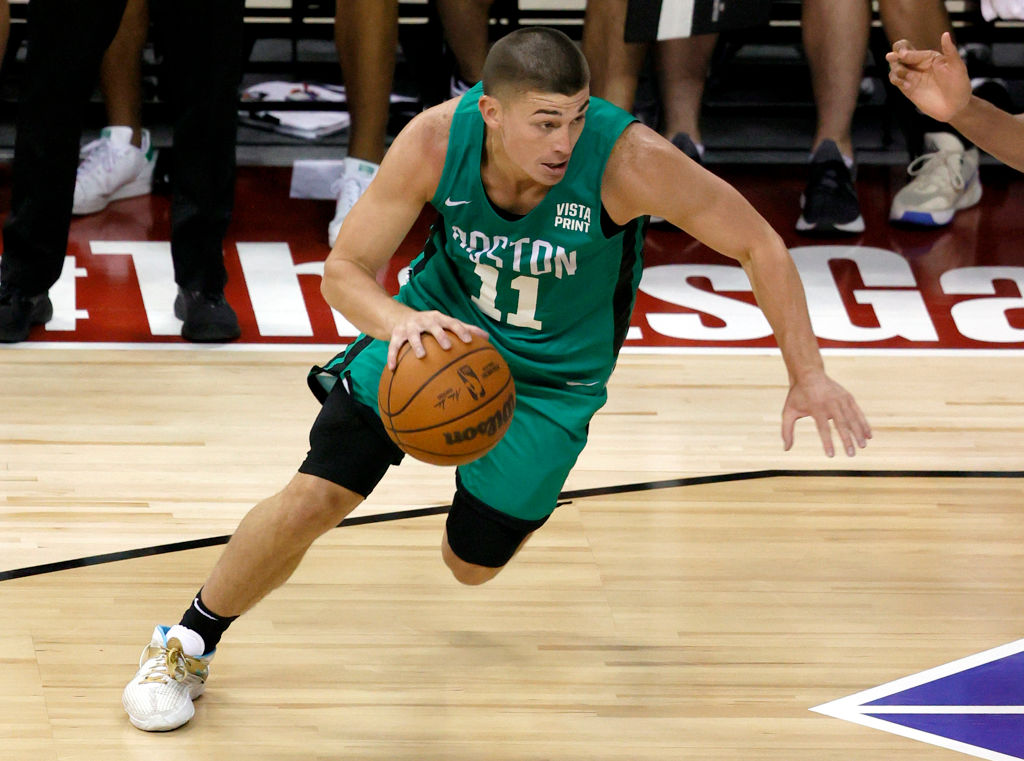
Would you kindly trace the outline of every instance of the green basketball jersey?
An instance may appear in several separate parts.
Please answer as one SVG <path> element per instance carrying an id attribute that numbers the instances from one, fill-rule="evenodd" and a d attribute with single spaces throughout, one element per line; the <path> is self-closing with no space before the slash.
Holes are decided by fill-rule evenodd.
<path id="1" fill-rule="evenodd" d="M 591 97 L 582 132 L 562 180 L 551 188 L 539 205 L 521 218 L 496 208 L 485 193 L 480 171 L 484 147 L 485 126 L 477 104 L 483 88 L 479 83 L 461 98 L 452 121 L 444 170 L 432 204 L 440 213 L 424 249 L 410 267 L 410 279 L 397 298 L 415 309 L 435 309 L 485 329 L 511 366 L 517 381 L 601 396 L 627 331 L 642 268 L 641 253 L 645 223 L 641 217 L 620 228 L 607 217 L 601 202 L 601 178 L 614 143 L 634 117 L 601 99 Z"/>

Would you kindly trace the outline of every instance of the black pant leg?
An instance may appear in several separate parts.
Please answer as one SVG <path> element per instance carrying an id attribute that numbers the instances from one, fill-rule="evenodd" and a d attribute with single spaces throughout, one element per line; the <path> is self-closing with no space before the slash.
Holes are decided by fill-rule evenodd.
<path id="1" fill-rule="evenodd" d="M 11 210 L 4 227 L 4 253 L 0 260 L 0 278 L 6 286 L 16 287 L 28 296 L 46 292 L 60 276 L 66 252 L 80 144 L 84 108 L 94 88 L 103 54 L 115 35 L 127 0 L 31 0 L 28 7 L 28 54 L 20 87 L 13 168 Z"/>
<path id="2" fill-rule="evenodd" d="M 174 145 L 172 167 L 172 247 L 176 282 L 187 290 L 222 291 L 227 279 L 223 261 L 223 239 L 230 221 L 234 197 L 238 92 L 242 69 L 244 0 L 160 0 L 156 22 L 165 48 L 165 68 L 174 114 Z"/>

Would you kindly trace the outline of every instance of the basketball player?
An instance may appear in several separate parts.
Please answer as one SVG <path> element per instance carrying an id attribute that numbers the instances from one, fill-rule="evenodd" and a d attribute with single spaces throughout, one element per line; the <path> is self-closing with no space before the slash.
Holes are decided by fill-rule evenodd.
<path id="1" fill-rule="evenodd" d="M 1024 115 L 1014 116 L 973 95 L 967 68 L 949 34 L 945 32 L 941 39 L 941 52 L 932 50 L 917 50 L 906 40 L 897 41 L 886 57 L 890 64 L 890 79 L 921 111 L 938 120 L 948 122 L 976 145 L 1012 167 L 1024 172 Z"/>
<path id="2" fill-rule="evenodd" d="M 781 418 L 785 449 L 792 445 L 794 420 L 813 416 L 827 455 L 833 456 L 831 419 L 849 456 L 872 435 L 853 397 L 825 374 L 795 267 L 778 234 L 730 187 L 692 162 L 667 141 L 612 105 L 589 97 L 587 64 L 576 46 L 562 32 L 527 27 L 497 41 L 487 58 L 481 85 L 416 117 L 396 138 L 370 188 L 349 214 L 325 266 L 322 294 L 365 333 L 323 370 L 315 367 L 309 382 L 324 405 L 310 433 L 311 448 L 297 475 L 282 492 L 260 503 L 245 517 L 179 625 L 156 628 L 134 679 L 126 686 L 122 701 L 134 725 L 145 730 L 171 730 L 193 717 L 192 700 L 202 692 L 214 648 L 231 621 L 288 578 L 314 540 L 348 515 L 403 456 L 387 437 L 376 411 L 376 388 L 385 363 L 393 367 L 399 347 L 407 342 L 422 357 L 421 335 L 429 333 L 449 349 L 448 329 L 463 341 L 485 333 L 507 359 L 517 383 L 517 410 L 506 436 L 486 456 L 457 470 L 455 494 L 442 539 L 442 558 L 459 582 L 478 585 L 494 577 L 553 511 L 557 496 L 586 441 L 588 422 L 606 400 L 606 384 L 626 332 L 640 276 L 645 214 L 661 215 L 743 265 L 782 350 L 791 383 Z M 426 202 L 440 214 L 397 299 L 390 297 L 373 279 L 410 230 Z"/>

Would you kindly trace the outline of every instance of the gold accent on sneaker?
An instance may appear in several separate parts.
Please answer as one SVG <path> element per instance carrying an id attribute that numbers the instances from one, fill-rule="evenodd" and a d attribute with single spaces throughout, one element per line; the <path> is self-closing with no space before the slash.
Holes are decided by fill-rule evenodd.
<path id="1" fill-rule="evenodd" d="M 164 659 L 160 666 L 154 666 L 141 682 L 161 682 L 169 678 L 182 683 L 189 674 L 205 680 L 208 674 L 208 659 L 192 657 L 185 654 L 178 638 L 172 638 L 167 641 L 167 648 L 157 648 L 152 645 L 148 647 L 146 656 L 144 660 L 148 660 L 156 655 L 162 655 Z"/>

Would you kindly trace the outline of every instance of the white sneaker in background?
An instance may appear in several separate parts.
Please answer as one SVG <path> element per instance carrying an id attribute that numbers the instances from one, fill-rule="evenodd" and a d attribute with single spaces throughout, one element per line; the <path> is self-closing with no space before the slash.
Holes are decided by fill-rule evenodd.
<path id="1" fill-rule="evenodd" d="M 342 175 L 332 186 L 332 190 L 337 196 L 336 214 L 329 224 L 328 231 L 329 245 L 333 248 L 344 220 L 350 211 L 369 186 L 377 173 L 379 165 L 371 162 L 347 156 L 344 160 L 344 169 Z"/>
<path id="2" fill-rule="evenodd" d="M 105 208 L 110 201 L 144 195 L 151 192 L 156 155 L 152 147 L 148 130 L 142 130 L 142 147 L 137 149 L 131 142 L 133 130 L 126 126 L 111 126 L 103 129 L 99 138 L 87 144 L 81 150 L 74 194 L 73 214 L 80 215 L 96 213 Z"/>
<path id="3" fill-rule="evenodd" d="M 449 93 L 449 97 L 452 98 L 460 97 L 473 87 L 473 83 L 470 83 L 462 79 L 460 76 L 453 74 L 450 79 Z"/>
<path id="4" fill-rule="evenodd" d="M 157 626 L 154 630 L 151 642 L 142 652 L 138 671 L 123 691 L 122 704 L 134 726 L 145 731 L 170 731 L 187 723 L 194 715 L 193 701 L 203 693 L 213 652 L 197 656 L 190 653 L 203 647 L 202 638 L 190 630 L 178 625 L 173 627 Z"/>
<path id="5" fill-rule="evenodd" d="M 891 221 L 927 226 L 942 226 L 949 223 L 957 211 L 976 205 L 981 198 L 982 190 L 978 174 L 979 154 L 976 148 L 967 149 L 956 135 L 943 132 L 925 133 L 924 140 L 925 152 L 909 164 L 907 172 L 913 179 L 893 197 L 890 213 Z"/>

